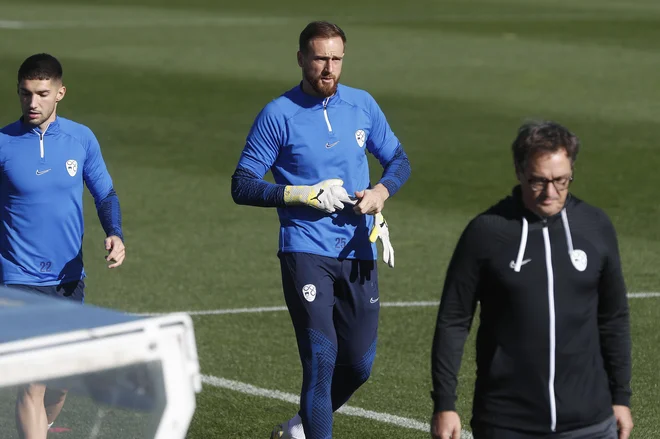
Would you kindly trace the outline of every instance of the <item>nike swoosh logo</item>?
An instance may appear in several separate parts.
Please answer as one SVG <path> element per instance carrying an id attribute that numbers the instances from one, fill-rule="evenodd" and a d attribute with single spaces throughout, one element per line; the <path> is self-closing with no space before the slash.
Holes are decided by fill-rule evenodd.
<path id="1" fill-rule="evenodd" d="M 373 296 L 371 299 L 370 297 L 370 303 L 372 303 L 373 304 L 378 302 L 379 301 L 379 297 L 375 298 L 374 300 Z"/>
<path id="2" fill-rule="evenodd" d="M 36 171 L 36 175 L 42 175 L 50 171 L 52 169 L 48 169 L 41 171 L 37 169 Z"/>
<path id="3" fill-rule="evenodd" d="M 524 265 L 525 265 L 531 261 L 531 259 L 521 260 L 521 266 Z M 512 260 L 510 263 L 510 268 L 514 269 L 516 264 L 516 262 Z"/>
<path id="4" fill-rule="evenodd" d="M 328 149 L 331 148 L 340 142 L 341 141 L 337 141 L 333 143 L 326 143 L 325 147 Z"/>

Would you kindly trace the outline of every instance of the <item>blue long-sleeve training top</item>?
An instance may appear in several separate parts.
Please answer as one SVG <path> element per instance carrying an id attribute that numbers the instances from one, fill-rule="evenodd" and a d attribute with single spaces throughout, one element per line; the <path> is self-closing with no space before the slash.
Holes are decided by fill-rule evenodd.
<path id="1" fill-rule="evenodd" d="M 102 226 L 107 236 L 116 235 L 123 239 L 120 206 L 97 139 L 88 127 L 58 116 L 44 131 L 26 124 L 20 120 L 3 128 L 0 132 L 0 277 L 4 284 L 52 285 L 79 280 L 85 276 L 82 257 L 82 244 L 84 232 L 83 211 L 83 186 L 87 186 L 94 199 Z"/>
<path id="2" fill-rule="evenodd" d="M 325 99 L 307 95 L 299 84 L 266 105 L 256 118 L 249 133 L 232 182 L 232 196 L 237 203 L 267 207 L 278 207 L 280 226 L 279 250 L 286 252 L 305 252 L 333 257 L 363 259 L 376 259 L 376 246 L 367 239 L 373 222 L 372 215 L 356 215 L 349 206 L 340 212 L 330 215 L 307 206 L 284 206 L 283 195 L 285 185 L 312 185 L 326 179 L 341 178 L 349 194 L 369 188 L 370 184 L 367 150 L 376 157 L 385 170 L 380 181 L 392 195 L 403 185 L 410 175 L 410 166 L 403 148 L 391 129 L 385 116 L 372 96 L 365 91 L 339 84 L 336 94 Z M 265 181 L 263 177 L 270 169 L 276 184 Z"/>

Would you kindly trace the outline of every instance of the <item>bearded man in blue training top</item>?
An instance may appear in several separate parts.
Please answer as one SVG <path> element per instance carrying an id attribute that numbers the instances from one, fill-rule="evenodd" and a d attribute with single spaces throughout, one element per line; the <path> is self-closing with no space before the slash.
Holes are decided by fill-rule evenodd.
<path id="1" fill-rule="evenodd" d="M 285 300 L 293 323 L 303 370 L 300 411 L 293 418 L 275 428 L 271 438 L 328 439 L 332 437 L 333 415 L 369 377 L 375 355 L 380 302 L 378 289 L 376 238 L 383 242 L 383 259 L 391 267 L 394 263 L 394 254 L 389 241 L 389 231 L 381 213 L 386 199 L 398 191 L 410 175 L 409 160 L 375 100 L 367 92 L 339 84 L 346 40 L 344 32 L 336 25 L 325 22 L 312 22 L 301 32 L 297 56 L 303 78 L 301 83 L 266 105 L 254 121 L 232 180 L 232 195 L 236 203 L 264 207 L 277 207 L 280 221 L 279 254 Z M 375 186 L 370 185 L 367 151 L 375 156 L 384 168 L 383 176 Z M 274 176 L 275 185 L 262 178 L 270 170 Z"/>

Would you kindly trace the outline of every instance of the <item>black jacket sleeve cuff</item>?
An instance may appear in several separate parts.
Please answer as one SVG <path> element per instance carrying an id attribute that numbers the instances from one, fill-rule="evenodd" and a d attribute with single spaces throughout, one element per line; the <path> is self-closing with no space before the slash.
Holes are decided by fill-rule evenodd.
<path id="1" fill-rule="evenodd" d="M 434 404 L 434 413 L 444 411 L 456 411 L 455 402 L 456 398 L 452 396 L 443 395 L 439 395 L 431 391 L 431 396 L 433 400 Z"/>
<path id="2" fill-rule="evenodd" d="M 630 401 L 631 397 L 629 392 L 623 391 L 613 391 L 612 394 L 612 404 L 615 405 L 620 405 L 628 407 L 630 407 Z"/>

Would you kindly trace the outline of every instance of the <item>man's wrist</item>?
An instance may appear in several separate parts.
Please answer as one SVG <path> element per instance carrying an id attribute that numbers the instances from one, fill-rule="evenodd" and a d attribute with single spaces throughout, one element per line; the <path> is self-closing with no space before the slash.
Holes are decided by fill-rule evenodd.
<path id="1" fill-rule="evenodd" d="M 120 230 L 115 229 L 106 234 L 106 237 L 109 238 L 115 237 L 119 238 L 122 242 L 124 241 L 123 232 Z"/>
<path id="2" fill-rule="evenodd" d="M 376 192 L 381 198 L 383 202 L 387 200 L 388 199 L 390 195 L 389 191 L 386 186 L 381 183 L 377 183 L 372 189 L 372 191 Z"/>
<path id="3" fill-rule="evenodd" d="M 309 195 L 309 187 L 301 186 L 288 185 L 284 187 L 283 198 L 285 205 L 301 205 L 306 204 L 307 199 Z"/>

